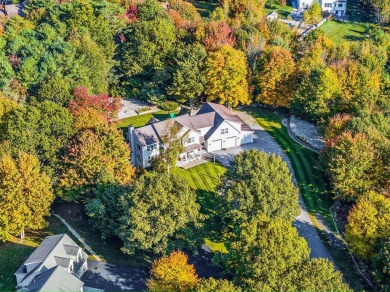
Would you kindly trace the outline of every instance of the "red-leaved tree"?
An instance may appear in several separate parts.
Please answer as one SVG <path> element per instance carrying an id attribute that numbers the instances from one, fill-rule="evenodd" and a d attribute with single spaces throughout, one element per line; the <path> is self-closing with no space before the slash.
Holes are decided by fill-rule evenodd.
<path id="1" fill-rule="evenodd" d="M 223 21 L 219 22 L 210 22 L 206 27 L 206 32 L 204 40 L 204 44 L 207 50 L 215 50 L 220 48 L 224 45 L 229 45 L 233 47 L 235 42 L 235 39 L 231 29 L 227 23 Z"/>
<path id="2" fill-rule="evenodd" d="M 70 103 L 70 110 L 73 115 L 77 117 L 78 116 L 86 111 L 91 110 L 99 114 L 102 118 L 108 122 L 110 122 L 115 119 L 121 106 L 120 97 L 112 98 L 107 94 L 102 94 L 96 95 L 90 94 L 88 88 L 81 86 L 75 88 L 73 95 L 74 95 L 74 99 Z"/>

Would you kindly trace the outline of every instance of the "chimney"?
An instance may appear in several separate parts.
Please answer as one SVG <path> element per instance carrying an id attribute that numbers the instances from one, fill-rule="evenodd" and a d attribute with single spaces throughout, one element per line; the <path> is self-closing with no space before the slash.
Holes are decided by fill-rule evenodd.
<path id="1" fill-rule="evenodd" d="M 134 166 L 135 164 L 135 153 L 136 149 L 135 147 L 134 132 L 134 126 L 132 125 L 131 124 L 128 128 L 128 141 L 130 146 L 131 154 L 131 162 Z"/>

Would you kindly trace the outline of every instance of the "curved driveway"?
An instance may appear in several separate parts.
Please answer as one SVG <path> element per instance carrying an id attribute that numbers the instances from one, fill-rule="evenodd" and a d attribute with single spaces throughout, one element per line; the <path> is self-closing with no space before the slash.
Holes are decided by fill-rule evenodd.
<path id="1" fill-rule="evenodd" d="M 255 130 L 254 137 L 254 143 L 248 144 L 233 148 L 214 152 L 217 161 L 219 161 L 222 165 L 227 166 L 232 159 L 239 153 L 245 150 L 257 149 L 269 153 L 274 153 L 279 156 L 281 156 L 288 166 L 292 174 L 292 179 L 295 185 L 298 185 L 289 159 L 285 153 L 273 138 L 248 114 L 244 112 L 234 112 L 238 115 Z M 301 196 L 299 198 L 299 203 L 301 207 L 301 213 L 296 218 L 296 220 L 293 224 L 297 229 L 300 235 L 305 238 L 311 250 L 311 258 L 316 258 L 320 257 L 329 259 L 330 261 L 334 262 L 329 252 L 323 243 L 317 232 L 315 227 L 308 213 L 305 209 Z"/>

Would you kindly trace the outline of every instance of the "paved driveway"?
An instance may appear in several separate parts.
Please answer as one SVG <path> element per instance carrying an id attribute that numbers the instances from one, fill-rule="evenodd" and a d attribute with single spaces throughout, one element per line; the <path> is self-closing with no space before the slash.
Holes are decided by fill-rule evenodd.
<path id="1" fill-rule="evenodd" d="M 255 130 L 254 137 L 254 143 L 244 145 L 230 149 L 213 152 L 216 156 L 216 160 L 220 162 L 222 165 L 227 166 L 232 159 L 239 153 L 245 150 L 257 149 L 271 154 L 272 153 L 282 157 L 287 164 L 292 174 L 292 179 L 296 186 L 297 184 L 293 170 L 289 159 L 285 153 L 271 136 L 248 114 L 244 112 L 235 112 Z M 316 258 L 321 257 L 329 259 L 333 262 L 333 259 L 321 240 L 307 211 L 306 211 L 301 197 L 299 197 L 299 203 L 301 207 L 301 211 L 300 215 L 296 217 L 296 220 L 293 224 L 297 229 L 300 235 L 305 238 L 311 250 L 311 257 Z"/>

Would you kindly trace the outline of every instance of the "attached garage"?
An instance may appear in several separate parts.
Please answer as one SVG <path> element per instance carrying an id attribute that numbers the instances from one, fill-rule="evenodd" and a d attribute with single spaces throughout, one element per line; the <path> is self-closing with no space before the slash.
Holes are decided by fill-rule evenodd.
<path id="1" fill-rule="evenodd" d="M 241 144 L 244 144 L 253 143 L 253 132 L 242 132 L 241 140 Z"/>
<path id="2" fill-rule="evenodd" d="M 236 145 L 236 143 L 237 137 L 236 136 L 232 137 L 226 138 L 224 148 L 229 148 L 237 146 Z"/>
<path id="3" fill-rule="evenodd" d="M 209 152 L 221 150 L 222 148 L 222 139 L 217 139 L 219 140 L 214 140 L 208 143 L 207 151 Z"/>

